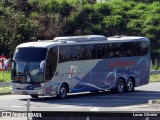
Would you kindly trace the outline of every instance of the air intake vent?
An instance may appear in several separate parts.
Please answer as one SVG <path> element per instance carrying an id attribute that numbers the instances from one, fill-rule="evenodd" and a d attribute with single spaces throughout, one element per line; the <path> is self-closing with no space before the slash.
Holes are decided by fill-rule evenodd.
<path id="1" fill-rule="evenodd" d="M 58 37 L 54 38 L 53 42 L 54 41 L 64 41 L 62 42 L 67 41 L 81 42 L 92 41 L 100 41 L 104 40 L 103 41 L 108 39 L 104 36 L 100 35 L 87 35 L 85 36 L 74 36 L 62 37 Z"/>

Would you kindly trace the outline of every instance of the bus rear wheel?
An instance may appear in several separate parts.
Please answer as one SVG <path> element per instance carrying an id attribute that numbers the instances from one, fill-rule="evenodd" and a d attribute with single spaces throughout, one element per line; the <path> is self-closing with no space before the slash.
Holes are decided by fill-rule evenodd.
<path id="1" fill-rule="evenodd" d="M 131 92 L 134 91 L 134 82 L 132 78 L 129 78 L 127 82 L 126 87 L 127 92 Z"/>
<path id="2" fill-rule="evenodd" d="M 38 98 L 38 95 L 29 95 L 33 98 Z"/>
<path id="3" fill-rule="evenodd" d="M 57 96 L 58 98 L 63 99 L 67 97 L 67 90 L 68 92 L 67 87 L 65 84 L 62 84 L 59 90 L 59 94 Z"/>
<path id="4" fill-rule="evenodd" d="M 121 77 L 118 81 L 117 90 L 118 93 L 124 93 L 125 91 L 125 83 L 123 79 Z"/>

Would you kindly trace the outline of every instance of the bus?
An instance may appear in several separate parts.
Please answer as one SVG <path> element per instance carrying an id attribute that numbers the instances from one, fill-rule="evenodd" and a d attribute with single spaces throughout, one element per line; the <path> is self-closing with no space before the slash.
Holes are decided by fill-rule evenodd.
<path id="1" fill-rule="evenodd" d="M 106 37 L 102 35 L 86 35 L 82 36 L 57 37 L 52 40 L 39 40 L 35 42 L 31 42 L 23 43 L 17 46 L 15 50 L 14 57 L 7 60 L 5 64 L 7 70 L 8 63 L 12 64 L 11 71 L 11 80 L 12 90 L 13 94 L 29 95 L 33 98 L 38 98 L 38 96 L 56 96 L 59 98 L 66 98 L 69 93 L 84 92 L 94 92 L 110 90 L 117 93 L 130 92 L 134 91 L 134 88 L 138 86 L 144 85 L 149 83 L 150 65 L 150 44 L 149 39 L 145 37 L 133 36 L 120 36 Z"/>

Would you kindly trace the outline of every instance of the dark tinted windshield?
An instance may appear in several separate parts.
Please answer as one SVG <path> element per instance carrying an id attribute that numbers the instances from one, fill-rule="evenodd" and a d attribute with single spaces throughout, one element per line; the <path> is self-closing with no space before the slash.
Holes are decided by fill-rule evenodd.
<path id="1" fill-rule="evenodd" d="M 29 62 L 36 62 L 41 61 L 45 59 L 46 59 L 47 49 L 45 48 L 36 48 L 29 47 L 25 48 L 20 48 L 16 49 L 14 56 L 14 60 L 17 60 Z"/>

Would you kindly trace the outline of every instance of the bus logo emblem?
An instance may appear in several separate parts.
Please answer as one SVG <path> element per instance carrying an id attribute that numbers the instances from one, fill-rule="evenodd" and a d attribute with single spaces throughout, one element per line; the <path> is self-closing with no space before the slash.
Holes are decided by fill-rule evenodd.
<path id="1" fill-rule="evenodd" d="M 68 65 L 65 70 L 64 73 L 64 75 L 68 78 L 66 79 L 70 79 L 73 78 L 77 75 L 78 71 L 77 67 L 74 65 Z"/>

